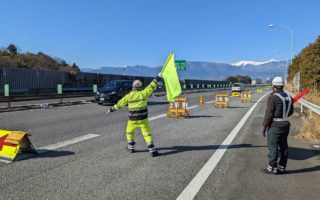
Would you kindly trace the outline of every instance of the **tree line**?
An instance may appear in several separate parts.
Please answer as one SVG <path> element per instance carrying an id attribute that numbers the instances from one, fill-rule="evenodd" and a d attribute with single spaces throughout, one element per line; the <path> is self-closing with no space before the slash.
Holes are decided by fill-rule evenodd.
<path id="1" fill-rule="evenodd" d="M 292 60 L 292 64 L 288 67 L 288 80 L 289 82 L 293 81 L 293 79 L 296 73 L 300 72 L 300 83 L 303 88 L 312 88 L 318 90 L 320 89 L 320 37 L 319 35 L 315 42 L 314 42 L 310 44 L 306 47 Z"/>
<path id="2" fill-rule="evenodd" d="M 51 70 L 55 70 L 69 72 L 75 75 L 79 73 L 80 71 L 79 67 L 74 63 L 70 65 L 63 60 L 58 58 L 52 58 L 52 57 L 41 52 L 36 53 L 38 54 L 28 53 L 30 52 L 24 53 L 19 53 L 19 52 L 18 48 L 13 44 L 9 44 L 8 47 L 0 49 L 0 67 L 10 67 L 25 68 L 34 69 Z"/>

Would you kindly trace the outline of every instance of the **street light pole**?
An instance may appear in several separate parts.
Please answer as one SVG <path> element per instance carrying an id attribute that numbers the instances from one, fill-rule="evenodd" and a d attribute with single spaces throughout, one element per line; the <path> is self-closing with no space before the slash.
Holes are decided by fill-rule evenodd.
<path id="1" fill-rule="evenodd" d="M 292 64 L 293 56 L 293 41 L 294 33 L 292 28 L 288 26 L 281 25 L 269 24 L 268 26 L 271 28 L 278 27 L 283 28 L 289 31 L 290 32 L 291 40 L 291 48 L 290 53 L 291 51 L 291 56 L 290 65 Z"/>

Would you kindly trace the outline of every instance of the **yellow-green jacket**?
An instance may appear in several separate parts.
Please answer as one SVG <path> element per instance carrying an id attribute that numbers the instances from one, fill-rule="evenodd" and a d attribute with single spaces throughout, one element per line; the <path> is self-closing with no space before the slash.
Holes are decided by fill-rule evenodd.
<path id="1" fill-rule="evenodd" d="M 134 121 L 138 120 L 142 120 L 148 118 L 148 115 L 147 102 L 151 95 L 155 90 L 156 89 L 159 78 L 157 76 L 145 89 L 141 90 L 133 90 L 122 98 L 122 99 L 118 101 L 118 103 L 114 105 L 114 110 L 118 110 L 128 105 L 129 117 L 130 120 Z"/>

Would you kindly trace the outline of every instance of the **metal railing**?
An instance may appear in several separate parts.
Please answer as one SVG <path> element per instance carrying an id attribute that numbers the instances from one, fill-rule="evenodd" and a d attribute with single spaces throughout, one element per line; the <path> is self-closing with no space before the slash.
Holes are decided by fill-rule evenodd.
<path id="1" fill-rule="evenodd" d="M 317 105 L 303 99 L 301 99 L 298 101 L 300 104 L 300 112 L 302 113 L 304 111 L 304 107 L 308 108 L 310 113 L 310 117 L 312 114 L 312 112 L 314 112 L 318 114 L 319 116 L 320 114 L 320 106 Z M 292 97 L 295 96 L 291 93 L 287 91 L 285 92 L 289 93 Z"/>

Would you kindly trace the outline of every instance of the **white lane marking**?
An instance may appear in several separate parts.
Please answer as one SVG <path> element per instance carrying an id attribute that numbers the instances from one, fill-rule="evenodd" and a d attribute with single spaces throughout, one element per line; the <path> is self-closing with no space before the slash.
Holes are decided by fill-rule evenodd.
<path id="1" fill-rule="evenodd" d="M 215 101 L 208 101 L 210 102 L 205 102 L 205 104 L 210 104 L 214 102 Z"/>
<path id="2" fill-rule="evenodd" d="M 152 117 L 149 118 L 149 121 L 151 121 L 161 118 L 168 116 L 165 114 L 162 114 Z"/>
<path id="3" fill-rule="evenodd" d="M 1 159 L 0 158 L 0 162 L 7 164 L 11 163 L 12 161 Z"/>
<path id="4" fill-rule="evenodd" d="M 97 137 L 101 136 L 100 135 L 94 134 L 87 134 L 82 136 L 73 138 L 69 140 L 67 140 L 50 145 L 41 147 L 36 150 L 39 154 L 45 153 L 49 151 L 59 149 L 63 147 L 64 147 L 81 142 L 87 140 Z"/>
<path id="5" fill-rule="evenodd" d="M 177 200 L 190 200 L 194 199 L 194 198 L 202 186 L 221 159 L 224 154 L 233 140 L 240 130 L 246 121 L 250 116 L 255 108 L 258 104 L 268 93 L 267 93 L 260 98 L 249 110 L 229 134 L 227 137 L 215 152 L 202 168 L 200 170 L 178 197 Z"/>
<path id="6" fill-rule="evenodd" d="M 187 110 L 189 110 L 199 107 L 198 105 L 193 105 L 195 106 L 188 107 Z"/>

